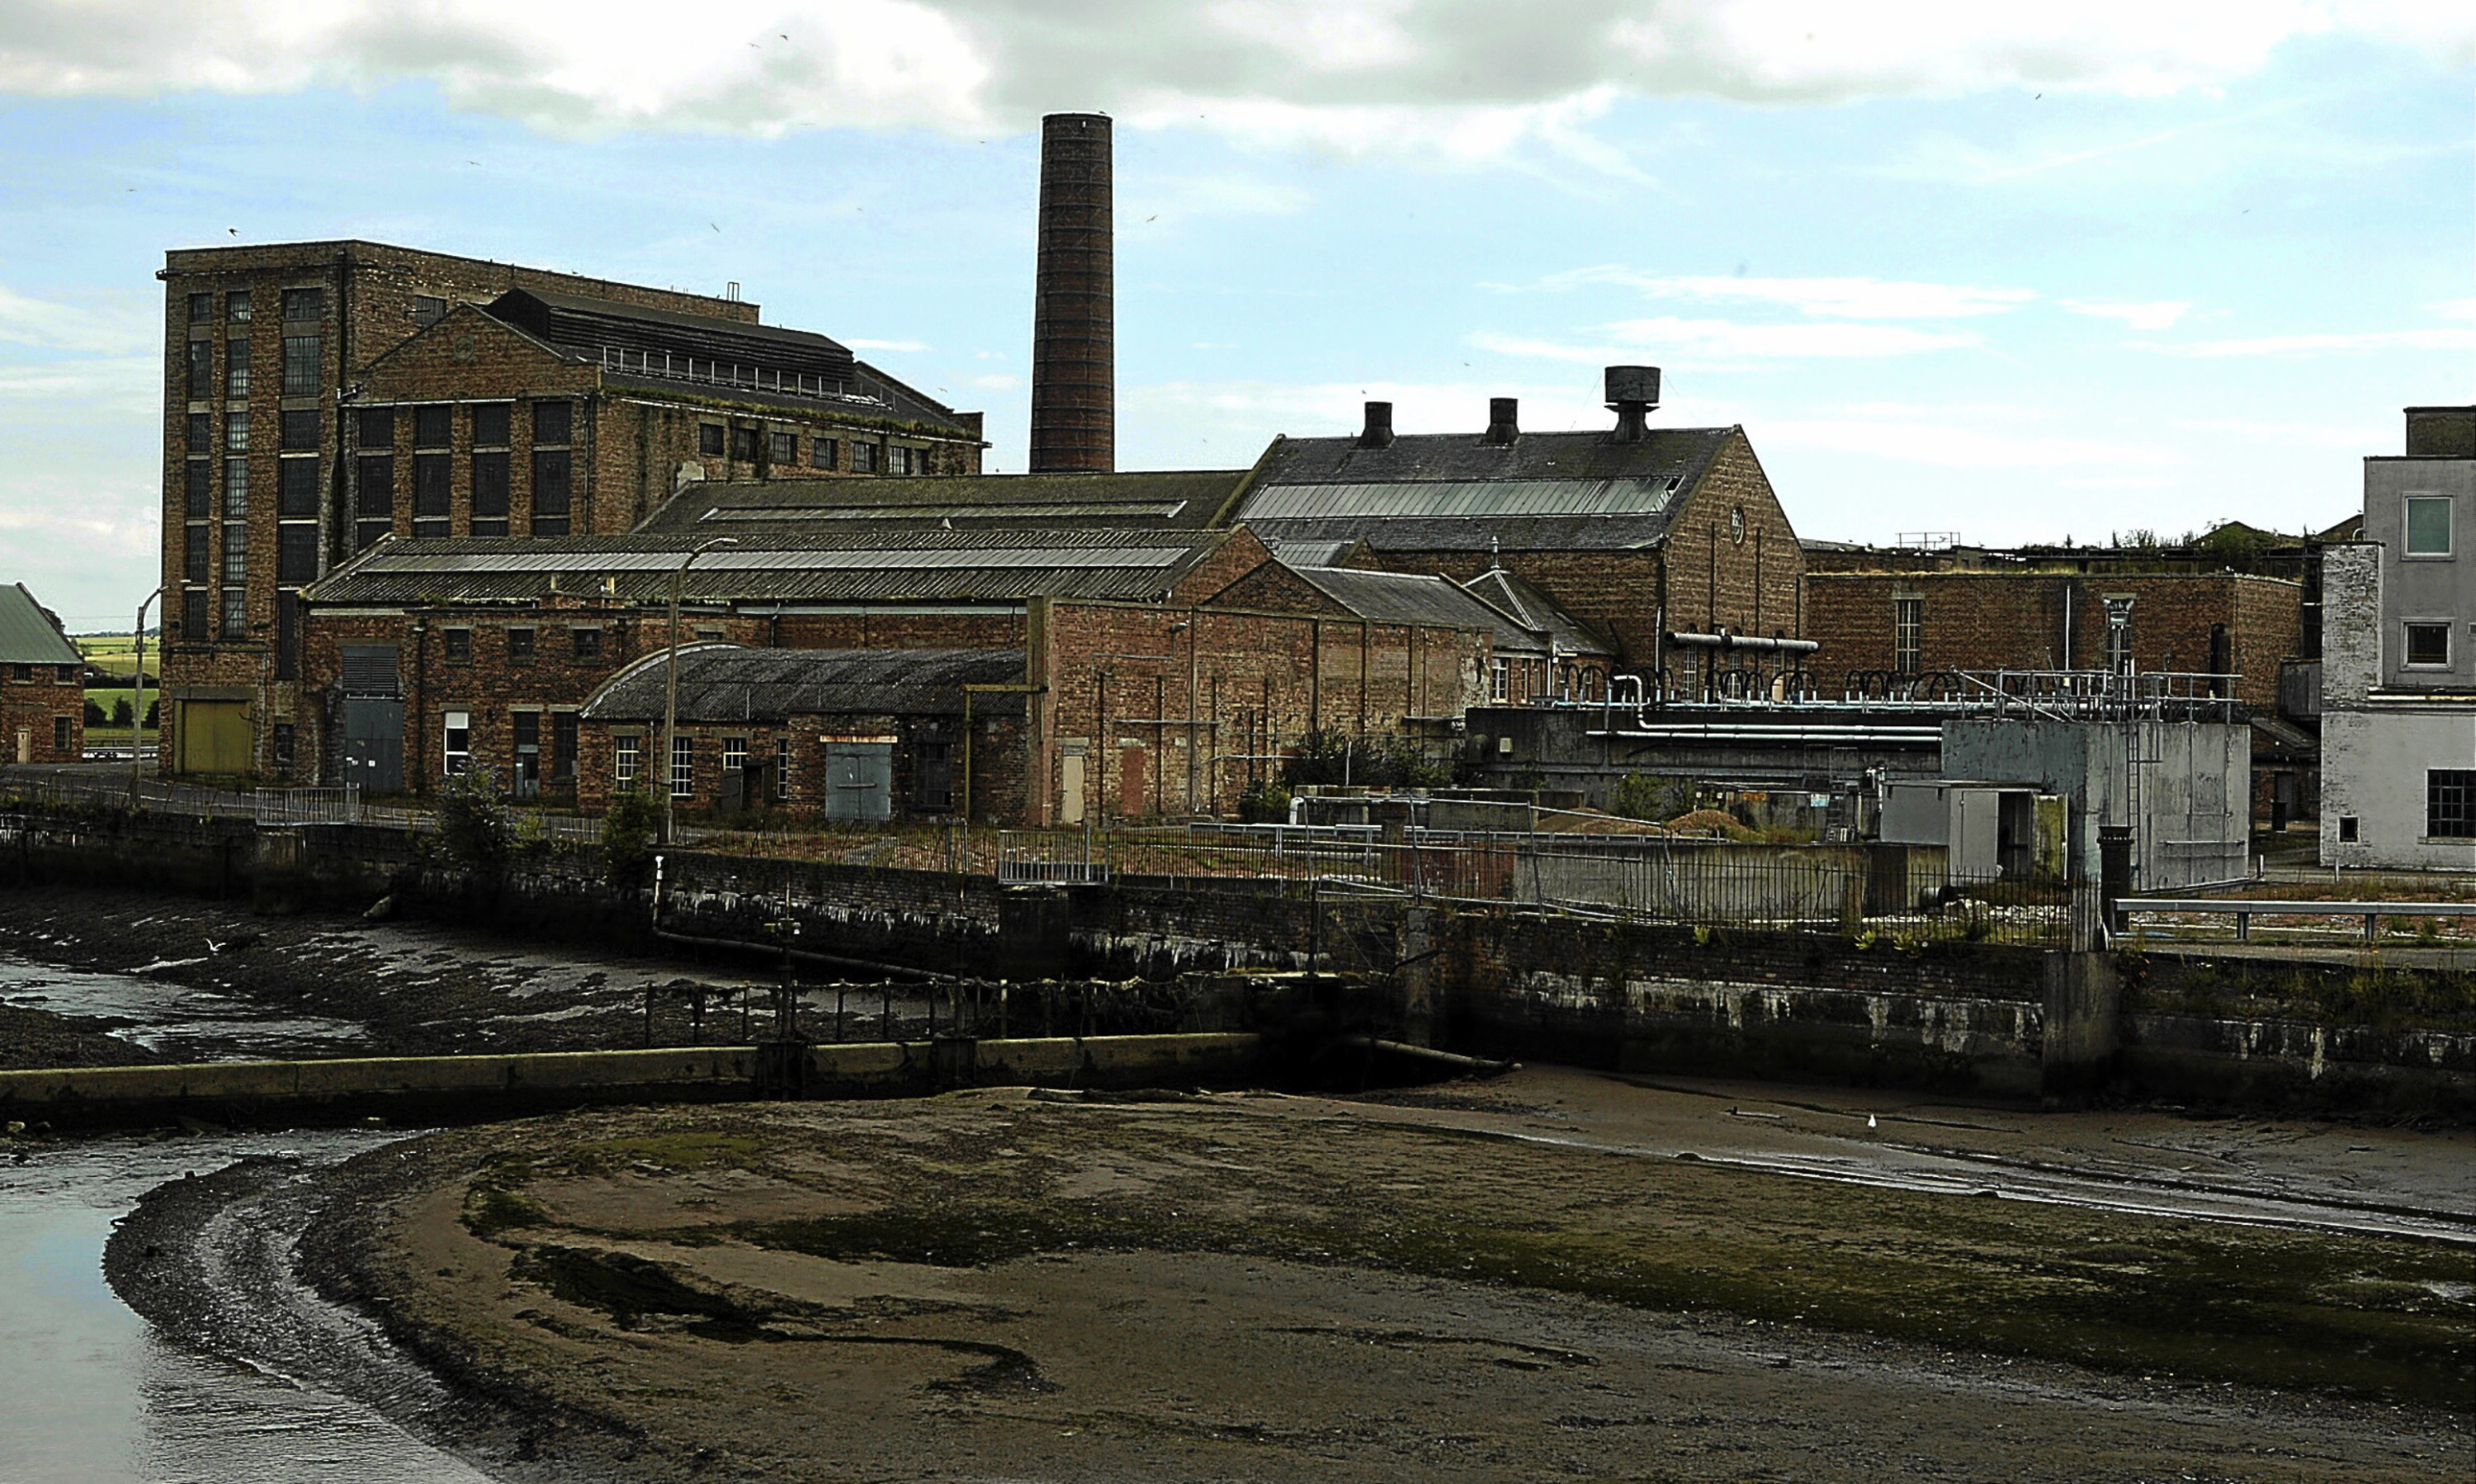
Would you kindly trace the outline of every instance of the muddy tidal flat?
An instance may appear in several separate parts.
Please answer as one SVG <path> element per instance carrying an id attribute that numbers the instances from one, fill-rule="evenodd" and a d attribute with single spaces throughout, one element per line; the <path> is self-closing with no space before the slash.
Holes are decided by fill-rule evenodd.
<path id="1" fill-rule="evenodd" d="M 326 1178 L 335 1197 L 302 1247 L 303 1274 L 357 1305 L 509 1420 L 477 1459 L 499 1477 L 1111 1480 L 1258 1479 L 2464 1479 L 2476 1384 L 2476 1249 L 2460 1240 L 2122 1212 L 2057 1200 L 1827 1179 L 1611 1143 L 1631 1091 L 1609 1079 L 1548 1071 L 1377 1102 L 1236 1093 L 1126 1101 L 992 1089 L 922 1101 L 606 1111 L 445 1132 L 365 1155 Z"/>

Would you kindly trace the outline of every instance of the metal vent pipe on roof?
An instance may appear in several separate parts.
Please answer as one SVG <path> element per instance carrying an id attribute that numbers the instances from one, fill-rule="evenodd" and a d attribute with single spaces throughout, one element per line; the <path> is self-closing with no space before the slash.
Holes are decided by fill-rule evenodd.
<path id="1" fill-rule="evenodd" d="M 1603 381 L 1605 404 L 1619 415 L 1612 441 L 1626 443 L 1642 441 L 1647 435 L 1647 413 L 1659 405 L 1661 373 L 1658 367 L 1640 365 L 1613 365 L 1605 368 Z"/>
<path id="2" fill-rule="evenodd" d="M 1364 425 L 1356 445 L 1363 448 L 1381 448 L 1389 446 L 1394 439 L 1393 421 L 1393 404 L 1388 401 L 1371 401 L 1364 403 Z"/>
<path id="3" fill-rule="evenodd" d="M 1509 397 L 1490 398 L 1490 419 L 1484 441 L 1494 444 L 1510 444 L 1518 438 L 1518 399 Z"/>
<path id="4" fill-rule="evenodd" d="M 1028 466 L 1031 472 L 1109 472 L 1114 470 L 1114 383 L 1112 123 L 1104 114 L 1058 112 L 1043 119 Z"/>

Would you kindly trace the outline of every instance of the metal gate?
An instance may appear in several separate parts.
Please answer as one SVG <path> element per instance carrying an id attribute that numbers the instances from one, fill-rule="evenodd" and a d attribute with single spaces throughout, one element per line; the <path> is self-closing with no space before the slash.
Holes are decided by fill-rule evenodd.
<path id="1" fill-rule="evenodd" d="M 829 820 L 881 822 L 891 818 L 892 746 L 885 743 L 827 743 L 826 747 L 827 816 Z"/>

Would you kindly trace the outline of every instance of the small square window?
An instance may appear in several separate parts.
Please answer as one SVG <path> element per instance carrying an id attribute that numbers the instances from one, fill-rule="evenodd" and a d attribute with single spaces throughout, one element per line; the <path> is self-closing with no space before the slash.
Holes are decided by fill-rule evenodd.
<path id="1" fill-rule="evenodd" d="M 2338 819 L 2338 837 L 2340 843 L 2358 843 L 2360 839 L 2360 820 L 2358 816 L 2342 816 Z"/>
<path id="2" fill-rule="evenodd" d="M 210 321 L 213 315 L 214 297 L 207 291 L 187 295 L 187 317 L 190 323 L 201 323 Z"/>
<path id="3" fill-rule="evenodd" d="M 893 475 L 909 475 L 916 472 L 916 460 L 919 451 L 906 446 L 891 445 L 886 448 L 886 472 Z"/>
<path id="4" fill-rule="evenodd" d="M 439 405 L 419 407 L 414 409 L 414 444 L 416 448 L 447 448 L 452 441 L 453 407 Z"/>
<path id="5" fill-rule="evenodd" d="M 851 472 L 856 474 L 875 473 L 878 465 L 879 446 L 871 443 L 854 441 L 851 447 Z"/>
<path id="6" fill-rule="evenodd" d="M 413 299 L 413 323 L 416 328 L 425 328 L 444 317 L 448 308 L 448 301 L 442 297 L 423 295 L 415 295 Z"/>
<path id="7" fill-rule="evenodd" d="M 359 447 L 375 452 L 392 452 L 395 440 L 395 408 L 386 407 L 359 408 L 357 412 L 356 441 Z"/>
<path id="8" fill-rule="evenodd" d="M 602 653 L 602 632 L 595 629 L 577 629 L 570 631 L 573 657 L 580 660 L 598 659 Z"/>
<path id="9" fill-rule="evenodd" d="M 285 288 L 282 298 L 283 317 L 287 320 L 322 318 L 325 310 L 325 295 L 322 287 Z"/>
<path id="10" fill-rule="evenodd" d="M 531 628 L 510 628 L 508 631 L 508 657 L 512 663 L 530 663 L 534 658 L 536 631 Z"/>
<path id="11" fill-rule="evenodd" d="M 831 437 L 814 436 L 810 438 L 810 462 L 812 467 L 830 471 L 837 467 L 839 440 Z"/>
<path id="12" fill-rule="evenodd" d="M 2447 497 L 2412 497 L 2405 500 L 2405 554 L 2412 556 L 2449 556 L 2452 550 L 2452 500 Z"/>
<path id="13" fill-rule="evenodd" d="M 2448 668 L 2450 664 L 2449 644 L 2451 626 L 2446 622 L 2410 622 L 2405 625 L 2405 665 L 2412 667 Z"/>
<path id="14" fill-rule="evenodd" d="M 320 446 L 323 434 L 322 416 L 318 409 L 289 409 L 282 412 L 280 423 L 280 447 L 287 451 L 316 451 Z"/>
<path id="15" fill-rule="evenodd" d="M 248 323 L 252 317 L 252 294 L 247 289 L 230 292 L 226 298 L 228 319 L 235 323 Z"/>
<path id="16" fill-rule="evenodd" d="M 732 427 L 730 431 L 730 457 L 736 460 L 754 460 L 757 456 L 757 430 L 746 427 Z"/>
<path id="17" fill-rule="evenodd" d="M 791 433 L 776 432 L 770 435 L 770 456 L 773 462 L 780 465 L 787 465 L 797 462 L 797 435 Z"/>
<path id="18" fill-rule="evenodd" d="M 462 664 L 471 662 L 473 645 L 471 629 L 452 628 L 443 631 L 444 656 L 449 663 Z"/>
<path id="19" fill-rule="evenodd" d="M 212 451 L 214 439 L 214 428 L 213 415 L 208 411 L 187 413 L 186 423 L 186 441 L 187 451 L 194 454 Z"/>
<path id="20" fill-rule="evenodd" d="M 724 456 L 726 445 L 726 432 L 722 425 L 706 423 L 699 425 L 699 451 L 701 456 L 718 458 Z"/>
<path id="21" fill-rule="evenodd" d="M 508 404 L 479 404 L 472 408 L 474 444 L 484 447 L 506 447 L 510 441 L 512 406 Z"/>
<path id="22" fill-rule="evenodd" d="M 572 422 L 572 404 L 565 401 L 534 403 L 532 415 L 533 440 L 536 445 L 566 445 L 571 441 Z"/>

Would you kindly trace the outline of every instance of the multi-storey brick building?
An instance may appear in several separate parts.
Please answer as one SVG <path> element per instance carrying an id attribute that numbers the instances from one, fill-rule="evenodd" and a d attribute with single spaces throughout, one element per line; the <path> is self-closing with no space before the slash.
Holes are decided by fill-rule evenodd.
<path id="1" fill-rule="evenodd" d="M 627 529 L 680 479 L 712 472 L 767 473 L 789 461 L 816 471 L 822 430 L 836 474 L 918 465 L 978 468 L 979 426 L 856 360 L 829 339 L 761 326 L 756 305 L 355 240 L 172 251 L 166 260 L 164 476 L 165 768 L 176 772 L 288 774 L 301 770 L 298 593 L 382 534 L 500 534 L 517 538 Z"/>
<path id="2" fill-rule="evenodd" d="M 84 659 L 66 636 L 56 616 L 42 606 L 21 583 L 0 587 L 0 747 L 6 759 L 16 763 L 73 762 L 82 759 L 84 744 Z"/>
<path id="3" fill-rule="evenodd" d="M 1685 632 L 1801 637 L 1803 552 L 1742 428 L 1656 430 L 1645 422 L 1658 396 L 1658 373 L 1648 367 L 1612 367 L 1605 387 L 1617 425 L 1606 433 L 1523 433 L 1514 399 L 1493 399 L 1488 429 L 1477 434 L 1395 434 L 1390 404 L 1370 402 L 1358 436 L 1280 439 L 1263 459 L 1236 516 L 1290 560 L 1442 575 L 1466 582 L 1497 568 L 1512 572 L 1607 641 L 1618 668 L 1654 678 L 1662 693 L 1696 692 L 1704 682 L 1702 653 L 1681 654 L 1667 636 Z"/>

